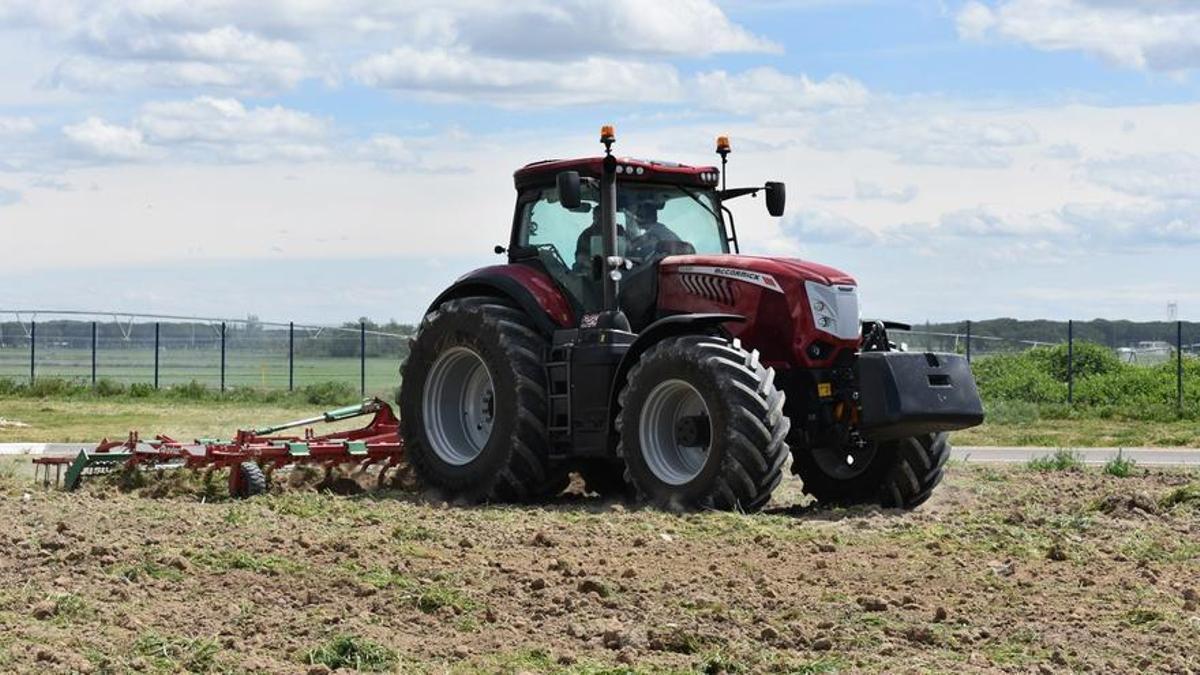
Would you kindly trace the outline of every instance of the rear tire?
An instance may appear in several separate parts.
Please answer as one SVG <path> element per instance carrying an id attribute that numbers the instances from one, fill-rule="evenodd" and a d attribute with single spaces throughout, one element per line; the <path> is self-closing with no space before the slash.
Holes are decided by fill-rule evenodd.
<path id="1" fill-rule="evenodd" d="M 732 342 L 720 337 L 692 335 L 665 339 L 647 350 L 629 372 L 627 383 L 619 395 L 620 411 L 617 416 L 618 454 L 625 459 L 627 481 L 633 485 L 639 497 L 662 509 L 703 509 L 757 511 L 769 501 L 772 492 L 781 480 L 781 469 L 789 451 L 786 439 L 790 423 L 783 414 L 784 394 L 774 386 L 774 372 L 760 364 L 757 351 L 746 352 L 737 340 Z"/>
<path id="2" fill-rule="evenodd" d="M 546 423 L 547 400 L 544 361 L 547 344 L 524 312 L 494 297 L 470 297 L 446 301 L 425 317 L 403 366 L 399 403 L 406 455 L 420 481 L 453 497 L 473 501 L 523 501 L 539 498 L 560 489 L 562 474 L 549 468 Z"/>
<path id="3" fill-rule="evenodd" d="M 842 505 L 877 504 L 887 508 L 913 509 L 925 502 L 942 479 L 951 448 L 947 433 L 943 432 L 877 443 L 871 448 L 873 456 L 866 468 L 850 477 L 838 477 L 818 462 L 814 451 L 796 443 L 797 450 L 793 459 L 793 472 L 799 475 L 803 483 L 803 490 L 823 504 Z"/>

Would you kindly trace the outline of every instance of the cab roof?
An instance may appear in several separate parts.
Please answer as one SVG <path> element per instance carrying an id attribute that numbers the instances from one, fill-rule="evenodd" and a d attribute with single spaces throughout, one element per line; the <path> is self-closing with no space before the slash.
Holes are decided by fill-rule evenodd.
<path id="1" fill-rule="evenodd" d="M 719 171 L 715 166 L 692 166 L 665 161 L 618 157 L 618 181 L 629 181 L 678 184 L 700 188 L 717 186 Z M 553 184 L 558 173 L 564 171 L 576 171 L 583 177 L 599 178 L 602 170 L 603 156 L 585 158 L 544 160 L 528 164 L 514 172 L 514 184 L 517 189 Z"/>

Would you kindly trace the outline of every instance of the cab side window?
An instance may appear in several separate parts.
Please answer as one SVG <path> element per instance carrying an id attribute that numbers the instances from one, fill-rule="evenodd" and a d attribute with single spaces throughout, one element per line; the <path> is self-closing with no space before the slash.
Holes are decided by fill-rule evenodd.
<path id="1" fill-rule="evenodd" d="M 592 257 L 600 255 L 602 250 L 598 195 L 585 193 L 579 209 L 566 209 L 559 202 L 555 188 L 548 188 L 537 192 L 536 197 L 524 205 L 521 215 L 519 245 L 537 249 L 538 258 L 549 273 L 585 310 L 592 311 L 598 308 L 599 283 L 592 279 Z M 623 233 L 624 214 L 617 213 L 618 232 Z M 623 240 L 619 245 L 619 250 L 625 249 Z"/>

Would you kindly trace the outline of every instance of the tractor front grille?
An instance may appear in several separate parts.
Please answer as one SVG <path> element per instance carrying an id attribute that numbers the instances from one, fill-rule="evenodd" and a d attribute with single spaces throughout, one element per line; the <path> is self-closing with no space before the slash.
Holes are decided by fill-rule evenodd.
<path id="1" fill-rule="evenodd" d="M 731 306 L 736 304 L 736 294 L 734 282 L 725 278 L 701 274 L 681 273 L 679 277 L 682 284 L 687 291 L 693 294 L 709 300 Z"/>

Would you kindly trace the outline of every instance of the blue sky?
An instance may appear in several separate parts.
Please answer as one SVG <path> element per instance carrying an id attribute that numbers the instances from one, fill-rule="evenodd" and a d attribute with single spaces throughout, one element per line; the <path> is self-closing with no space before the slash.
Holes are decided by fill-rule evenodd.
<path id="1" fill-rule="evenodd" d="M 1170 300 L 1192 319 L 1200 302 L 1200 84 L 1200 5 L 1182 1 L 1038 0 L 754 0 L 739 3 L 690 0 L 369 2 L 235 3 L 222 0 L 40 3 L 8 0 L 0 9 L 0 235 L 8 264 L 0 272 L 0 307 L 114 310 L 335 322 L 360 316 L 415 320 L 438 289 L 468 268 L 495 261 L 489 248 L 508 237 L 514 167 L 543 157 L 593 154 L 599 124 L 617 124 L 620 152 L 706 164 L 718 132 L 733 136 L 732 182 L 782 179 L 789 183 L 789 213 L 780 220 L 738 203 L 740 232 L 748 252 L 804 257 L 841 267 L 860 279 L 867 313 L 913 321 L 998 317 L 1161 319 Z"/>

